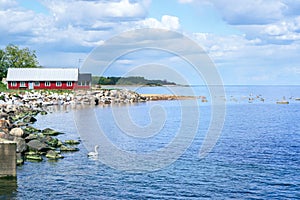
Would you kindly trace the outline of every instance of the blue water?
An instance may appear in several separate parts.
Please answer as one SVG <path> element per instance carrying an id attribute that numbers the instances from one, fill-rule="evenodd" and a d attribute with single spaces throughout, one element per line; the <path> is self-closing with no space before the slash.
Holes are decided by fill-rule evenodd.
<path id="1" fill-rule="evenodd" d="M 45 161 L 38 163 L 26 162 L 24 166 L 18 167 L 17 183 L 14 191 L 4 196 L 19 199 L 300 199 L 300 101 L 295 101 L 295 97 L 300 97 L 300 86 L 282 86 L 278 87 L 270 86 L 232 86 L 226 88 L 226 116 L 222 133 L 215 147 L 205 158 L 200 159 L 198 153 L 208 129 L 211 115 L 211 108 L 209 103 L 199 103 L 200 116 L 198 120 L 198 130 L 192 143 L 182 155 L 173 163 L 161 169 L 150 172 L 132 172 L 122 171 L 104 164 L 101 160 L 94 160 L 87 157 L 87 153 L 94 148 L 90 141 L 83 140 L 79 146 L 80 152 L 64 154 L 65 158 L 56 162 Z M 188 133 L 190 130 L 190 126 L 180 127 L 182 106 L 179 102 L 161 101 L 159 102 L 150 102 L 125 106 L 119 106 L 116 111 L 127 109 L 135 124 L 143 128 L 152 122 L 148 111 L 155 106 L 162 107 L 166 118 L 161 131 L 151 138 L 137 139 L 125 135 L 115 123 L 111 106 L 92 108 L 108 138 L 123 150 L 137 153 L 153 151 L 170 143 L 178 130 L 182 128 Z M 63 140 L 67 138 L 76 139 L 83 139 L 82 133 L 78 133 L 74 119 L 74 110 L 66 109 L 60 109 L 46 116 L 39 116 L 35 126 L 41 128 L 50 127 L 68 133 L 59 137 Z M 247 97 L 261 95 L 267 100 L 263 102 L 256 100 L 249 104 Z M 274 102 L 284 96 L 290 101 L 290 105 L 279 105 Z M 140 90 L 146 90 L 150 93 L 159 93 L 158 88 L 140 88 Z M 200 88 L 198 91 L 208 94 L 205 88 Z M 76 112 L 86 112 L 85 108 Z M 230 101 L 231 97 L 238 101 Z"/>

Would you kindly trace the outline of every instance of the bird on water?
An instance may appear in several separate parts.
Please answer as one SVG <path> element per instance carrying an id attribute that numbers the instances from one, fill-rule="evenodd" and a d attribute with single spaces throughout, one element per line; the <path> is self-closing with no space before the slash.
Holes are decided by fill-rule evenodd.
<path id="1" fill-rule="evenodd" d="M 98 151 L 97 150 L 99 146 L 97 145 L 95 145 L 94 150 L 94 152 L 90 152 L 88 153 L 88 157 L 94 157 L 98 156 Z"/>

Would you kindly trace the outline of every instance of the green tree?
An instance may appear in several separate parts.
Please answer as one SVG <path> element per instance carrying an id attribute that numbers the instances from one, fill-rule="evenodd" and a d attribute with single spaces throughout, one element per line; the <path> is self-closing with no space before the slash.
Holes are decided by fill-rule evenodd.
<path id="1" fill-rule="evenodd" d="M 5 69 L 4 58 L 5 53 L 4 51 L 0 49 L 0 80 L 2 80 L 2 78 L 6 76 L 7 69 Z"/>
<path id="2" fill-rule="evenodd" d="M 40 67 L 35 52 L 36 51 L 32 51 L 27 48 L 20 49 L 18 46 L 10 44 L 5 49 L 0 51 L 0 78 L 6 77 L 8 68 L 33 68 Z"/>

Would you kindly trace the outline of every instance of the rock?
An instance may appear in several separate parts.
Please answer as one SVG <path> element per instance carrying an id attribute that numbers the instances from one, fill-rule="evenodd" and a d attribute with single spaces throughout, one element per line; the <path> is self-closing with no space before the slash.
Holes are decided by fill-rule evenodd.
<path id="1" fill-rule="evenodd" d="M 37 121 L 37 119 L 31 116 L 28 116 L 24 118 L 23 121 L 25 123 L 33 123 Z"/>
<path id="2" fill-rule="evenodd" d="M 17 122 L 15 125 L 18 127 L 26 126 L 26 123 L 22 122 Z"/>
<path id="3" fill-rule="evenodd" d="M 42 156 L 38 155 L 39 154 L 36 154 L 32 155 L 25 155 L 25 158 L 28 160 L 38 161 L 42 161 L 43 160 Z"/>
<path id="4" fill-rule="evenodd" d="M 5 138 L 7 134 L 4 132 L 0 132 L 0 138 L 5 139 Z"/>
<path id="5" fill-rule="evenodd" d="M 32 110 L 28 113 L 31 115 L 35 116 L 41 111 L 36 110 Z"/>
<path id="6" fill-rule="evenodd" d="M 32 140 L 27 143 L 29 150 L 37 151 L 46 152 L 46 151 L 51 149 L 47 144 L 43 143 L 40 141 L 36 139 L 34 140 Z"/>
<path id="7" fill-rule="evenodd" d="M 35 133 L 40 132 L 40 130 L 31 126 L 27 126 L 24 130 L 29 133 Z"/>
<path id="8" fill-rule="evenodd" d="M 0 129 L 5 130 L 3 131 L 8 132 L 8 130 L 10 126 L 10 124 L 8 120 L 1 119 L 0 122 Z"/>
<path id="9" fill-rule="evenodd" d="M 27 142 L 31 140 L 37 139 L 38 137 L 38 135 L 36 134 L 28 134 L 30 135 L 25 138 L 25 139 Z"/>
<path id="10" fill-rule="evenodd" d="M 8 140 L 13 141 L 15 137 L 11 135 L 10 135 L 2 130 L 0 130 L 0 138 Z"/>
<path id="11" fill-rule="evenodd" d="M 11 135 L 18 137 L 22 137 L 24 135 L 24 131 L 20 128 L 14 128 L 8 133 Z"/>
<path id="12" fill-rule="evenodd" d="M 59 139 L 57 146 L 57 147 L 61 147 L 63 144 Z"/>
<path id="13" fill-rule="evenodd" d="M 59 159 L 64 158 L 62 155 L 52 150 L 51 150 L 47 152 L 46 157 L 50 159 Z"/>
<path id="14" fill-rule="evenodd" d="M 6 113 L 1 113 L 0 115 L 0 119 L 3 119 L 1 118 L 7 119 L 9 115 Z"/>
<path id="15" fill-rule="evenodd" d="M 58 141 L 59 141 L 57 138 L 53 138 L 49 136 L 48 135 L 45 139 L 47 144 L 52 147 L 56 148 L 58 145 Z"/>
<path id="16" fill-rule="evenodd" d="M 76 145 L 80 144 L 80 142 L 76 140 L 65 140 L 65 142 L 63 143 L 70 145 Z"/>
<path id="17" fill-rule="evenodd" d="M 15 137 L 14 141 L 18 144 L 17 145 L 16 152 L 19 153 L 24 153 L 27 149 L 27 145 L 25 139 L 19 137 Z"/>
<path id="18" fill-rule="evenodd" d="M 24 158 L 21 153 L 18 153 L 16 154 L 17 166 L 23 165 L 24 163 Z"/>
<path id="19" fill-rule="evenodd" d="M 46 115 L 49 114 L 45 111 L 41 111 L 40 114 L 42 115 Z"/>
<path id="20" fill-rule="evenodd" d="M 47 129 L 42 130 L 42 133 L 45 135 L 56 136 L 60 134 L 64 134 L 63 133 L 56 131 L 50 128 L 45 128 Z"/>
<path id="21" fill-rule="evenodd" d="M 77 148 L 71 147 L 65 146 L 67 145 L 63 145 L 60 147 L 60 151 L 79 151 L 79 149 Z"/>

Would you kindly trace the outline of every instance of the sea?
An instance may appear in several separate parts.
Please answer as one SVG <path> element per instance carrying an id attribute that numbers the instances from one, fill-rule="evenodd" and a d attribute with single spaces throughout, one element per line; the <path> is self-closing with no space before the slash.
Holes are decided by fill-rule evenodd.
<path id="1" fill-rule="evenodd" d="M 57 137 L 62 140 L 71 139 L 82 141 L 78 146 L 81 151 L 70 153 L 63 153 L 64 159 L 53 161 L 45 159 L 41 162 L 32 162 L 26 161 L 24 165 L 17 167 L 17 175 L 15 179 L 0 180 L 0 199 L 140 199 L 300 199 L 300 86 L 224 86 L 224 94 L 205 86 L 186 87 L 182 86 L 172 86 L 168 87 L 133 87 L 127 88 L 144 94 L 165 94 L 188 95 L 192 93 L 202 97 L 198 99 L 155 101 L 115 105 L 103 105 L 71 108 L 71 106 L 49 107 L 49 115 L 37 116 L 38 121 L 32 125 L 40 129 L 51 128 L 66 133 Z M 95 145 L 99 145 L 99 156 L 90 158 L 86 155 L 93 150 Z M 290 104 L 277 104 L 284 100 Z"/>

